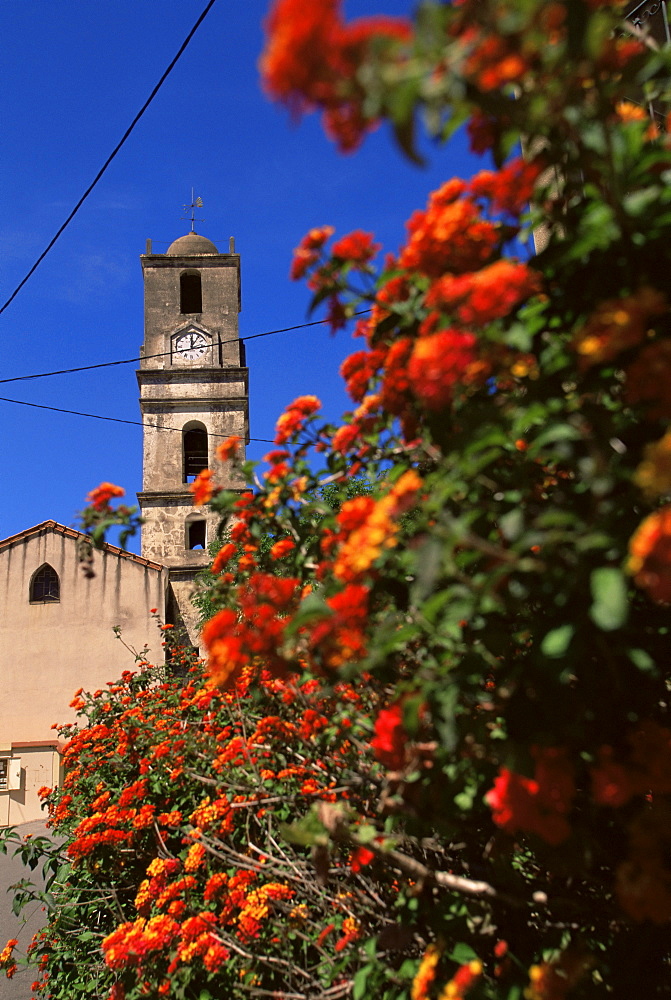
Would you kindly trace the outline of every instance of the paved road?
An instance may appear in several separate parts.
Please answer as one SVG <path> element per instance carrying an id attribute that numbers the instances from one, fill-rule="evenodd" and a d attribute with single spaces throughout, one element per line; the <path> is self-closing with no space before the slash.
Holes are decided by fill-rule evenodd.
<path id="1" fill-rule="evenodd" d="M 0 855 L 0 951 L 9 938 L 17 938 L 19 943 L 15 952 L 23 954 L 33 935 L 44 924 L 44 914 L 39 904 L 34 904 L 23 913 L 29 918 L 24 924 L 12 914 L 12 894 L 8 887 L 26 876 L 37 884 L 39 869 L 32 873 L 21 864 L 20 860 L 11 857 L 12 850 L 10 846 L 8 855 Z M 4 972 L 0 972 L 0 1000 L 30 1000 L 32 983 L 35 978 L 35 970 L 19 968 L 12 980 L 6 979 Z M 17 826 L 18 832 L 23 836 L 29 833 L 35 836 L 47 833 L 43 820 Z"/>

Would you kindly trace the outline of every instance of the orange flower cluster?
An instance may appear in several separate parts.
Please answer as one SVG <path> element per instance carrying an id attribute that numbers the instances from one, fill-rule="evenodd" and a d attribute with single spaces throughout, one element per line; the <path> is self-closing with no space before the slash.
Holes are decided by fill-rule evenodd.
<path id="1" fill-rule="evenodd" d="M 540 290 L 540 279 L 538 274 L 525 264 L 502 258 L 477 271 L 457 276 L 447 275 L 434 282 L 426 297 L 427 306 L 454 313 L 457 319 L 465 325 L 482 324 L 505 316 L 516 306 Z"/>
<path id="2" fill-rule="evenodd" d="M 556 960 L 529 967 L 529 985 L 524 995 L 527 1000 L 565 1000 L 571 993 L 592 965 L 589 956 L 576 950 L 567 949 Z"/>
<path id="3" fill-rule="evenodd" d="M 216 555 L 211 568 L 211 572 L 215 575 L 222 573 L 225 567 L 235 554 L 237 550 L 237 546 L 233 543 L 225 543 Z"/>
<path id="4" fill-rule="evenodd" d="M 516 157 L 498 171 L 481 171 L 472 178 L 468 185 L 469 192 L 477 198 L 488 199 L 494 212 L 504 212 L 516 217 L 522 213 L 530 201 L 535 186 L 544 168 L 543 159 L 524 160 Z"/>
<path id="5" fill-rule="evenodd" d="M 191 964 L 195 958 L 201 958 L 205 967 L 212 971 L 216 970 L 220 965 L 230 957 L 229 952 L 214 938 L 213 933 L 218 923 L 216 915 L 209 911 L 204 911 L 185 919 L 180 928 L 180 937 L 175 955 L 168 967 L 168 974 L 173 973 L 180 964 Z"/>
<path id="6" fill-rule="evenodd" d="M 267 883 L 251 891 L 247 897 L 245 903 L 238 916 L 238 934 L 242 940 L 249 940 L 257 937 L 263 923 L 271 913 L 272 903 L 279 900 L 288 900 L 294 897 L 294 891 L 290 886 L 280 883 Z"/>
<path id="7" fill-rule="evenodd" d="M 353 150 L 375 123 L 363 111 L 363 92 L 355 78 L 374 41 L 377 52 L 381 42 L 404 42 L 411 37 L 410 25 L 405 21 L 380 17 L 361 20 L 346 25 L 340 18 L 340 0 L 313 0 L 307 7 L 303 0 L 276 0 L 266 23 L 267 45 L 260 62 L 264 86 L 273 97 L 284 102 L 295 112 L 299 113 L 317 107 L 323 109 L 325 129 L 344 151 Z"/>
<path id="8" fill-rule="evenodd" d="M 413 980 L 411 991 L 411 1000 L 428 1000 L 429 995 L 429 991 L 435 979 L 436 975 L 437 966 L 441 956 L 441 950 L 439 946 L 435 944 L 430 944 L 426 950 L 422 958 L 417 972 Z"/>
<path id="9" fill-rule="evenodd" d="M 634 578 L 635 583 L 647 592 L 656 603 L 671 604 L 671 505 L 667 505 L 649 515 L 640 525 L 630 540 L 627 570 Z"/>
<path id="10" fill-rule="evenodd" d="M 469 368 L 476 361 L 474 334 L 450 329 L 420 338 L 415 342 L 408 364 L 408 381 L 415 395 L 428 410 L 438 411 L 449 405 L 453 396 L 454 389 L 458 382 L 463 381 Z"/>
<path id="11" fill-rule="evenodd" d="M 193 812 L 189 818 L 190 823 L 202 831 L 212 829 L 219 836 L 224 836 L 233 829 L 233 818 L 229 800 L 226 795 L 222 795 L 213 800 L 208 795 Z"/>
<path id="12" fill-rule="evenodd" d="M 193 494 L 193 501 L 195 505 L 206 505 L 215 493 L 220 491 L 213 483 L 213 472 L 209 469 L 203 469 L 198 475 L 193 483 L 189 484 L 189 489 Z"/>
<path id="13" fill-rule="evenodd" d="M 214 683 L 221 687 L 231 684 L 239 675 L 246 663 L 263 657 L 268 667 L 275 671 L 281 671 L 285 668 L 284 660 L 277 652 L 287 622 L 286 613 L 298 602 L 297 579 L 276 577 L 269 574 L 256 573 L 251 576 L 248 583 L 238 587 L 236 592 L 240 615 L 227 608 L 217 613 L 203 628 L 202 637 L 209 654 L 210 673 Z"/>
<path id="14" fill-rule="evenodd" d="M 254 823 L 262 820 L 268 798 L 273 802 L 278 791 L 289 800 L 334 801 L 341 771 L 349 774 L 356 751 L 336 729 L 340 704 L 360 704 L 362 695 L 342 683 L 325 694 L 318 679 L 284 682 L 265 669 L 249 670 L 227 695 L 202 689 L 201 665 L 196 664 L 182 682 L 146 680 L 128 671 L 123 680 L 92 696 L 81 694 L 84 711 L 95 711 L 107 722 L 74 730 L 65 751 L 65 791 L 53 793 L 61 801 L 60 822 L 75 828 L 71 851 L 80 866 L 93 866 L 96 872 L 119 871 L 127 880 L 129 858 L 143 859 L 145 874 L 133 897 L 138 919 L 125 919 L 102 942 L 107 969 L 122 976 L 126 990 L 134 978 L 140 990 L 152 988 L 159 997 L 168 994 L 176 975 L 191 975 L 187 967 L 196 965 L 196 975 L 221 971 L 232 955 L 227 946 L 233 935 L 244 945 L 294 918 L 296 887 L 288 881 L 263 876 L 263 860 L 252 859 L 232 876 L 221 870 L 218 849 L 227 841 L 236 850 L 240 831 L 246 845 Z M 183 775 L 185 745 L 191 743 L 191 754 L 199 747 L 212 775 L 221 775 L 224 790 L 229 782 L 250 789 L 233 797 L 218 788 L 184 812 L 167 806 L 183 802 L 191 779 Z M 241 603 L 266 604 L 279 616 L 295 601 L 295 582 L 257 573 Z M 243 720 L 237 705 L 254 683 L 253 705 L 258 705 L 260 695 L 279 710 L 263 714 L 253 707 Z M 350 916 L 331 948 L 341 951 L 362 933 L 358 922 Z M 309 756 L 305 748 L 328 728 L 328 766 L 321 754 Z M 90 778 L 93 762 L 102 777 L 91 789 Z M 165 794 L 156 789 L 159 773 L 166 783 Z M 115 783 L 118 773 L 127 775 L 125 784 Z M 239 777 L 232 772 L 240 766 L 244 771 Z M 165 828 L 177 822 L 182 830 Z M 79 822 L 68 819 L 72 809 Z M 341 732 L 350 732 L 349 719 Z"/>
<path id="15" fill-rule="evenodd" d="M 155 858 L 150 864 L 147 869 L 148 878 L 142 881 L 135 898 L 135 906 L 140 916 L 147 916 L 154 901 L 162 900 L 158 905 L 160 909 L 164 902 L 164 896 L 169 876 L 180 869 L 180 862 L 176 859 L 169 859 Z"/>
<path id="16" fill-rule="evenodd" d="M 230 461 L 237 458 L 240 450 L 240 445 L 243 439 L 238 435 L 231 435 L 218 445 L 216 452 L 218 458 L 222 461 Z"/>
<path id="17" fill-rule="evenodd" d="M 6 978 L 12 979 L 17 969 L 17 964 L 13 958 L 14 949 L 18 943 L 18 939 L 13 938 L 8 940 L 4 948 L 0 953 L 0 968 L 4 969 Z"/>
<path id="18" fill-rule="evenodd" d="M 348 584 L 343 591 L 327 599 L 326 603 L 331 613 L 329 617 L 319 620 L 309 628 L 309 639 L 311 652 L 323 666 L 330 670 L 334 670 L 348 663 L 356 662 L 365 656 L 367 646 L 368 602 L 369 591 L 367 587 L 357 584 Z"/>
<path id="19" fill-rule="evenodd" d="M 600 303 L 586 324 L 574 334 L 573 344 L 583 367 L 614 360 L 621 353 L 642 343 L 646 337 L 652 320 L 667 312 L 668 308 L 664 294 L 649 287 L 642 287 L 634 294 L 618 299 L 612 299 Z"/>
<path id="20" fill-rule="evenodd" d="M 103 510 L 108 506 L 111 499 L 121 497 L 125 495 L 125 489 L 108 482 L 103 482 L 88 494 L 86 500 L 95 510 L 99 511 Z"/>
<path id="21" fill-rule="evenodd" d="M 370 263 L 379 251 L 382 245 L 374 243 L 373 235 L 360 230 L 356 230 L 333 243 L 331 250 L 332 256 L 340 260 L 361 265 Z"/>
<path id="22" fill-rule="evenodd" d="M 317 397 L 312 395 L 305 395 L 298 398 L 291 403 L 277 421 L 275 441 L 276 444 L 284 444 L 297 434 L 302 428 L 306 419 L 318 411 L 321 407 L 321 403 Z"/>
<path id="23" fill-rule="evenodd" d="M 635 482 L 650 499 L 671 494 L 671 432 L 667 432 L 661 439 L 646 446 L 643 459 L 636 470 L 634 477 Z"/>
<path id="24" fill-rule="evenodd" d="M 466 995 L 478 982 L 482 978 L 483 968 L 482 963 L 478 960 L 473 960 L 462 965 L 440 993 L 439 1000 L 462 1000 Z"/>
<path id="25" fill-rule="evenodd" d="M 162 950 L 169 946 L 179 934 L 179 926 L 169 915 L 160 915 L 147 919 L 139 917 L 133 922 L 122 923 L 102 941 L 102 947 L 106 965 L 112 969 L 122 969 L 129 966 L 139 966 L 154 953 Z"/>
<path id="26" fill-rule="evenodd" d="M 333 572 L 337 579 L 349 582 L 359 581 L 368 571 L 384 549 L 392 548 L 397 544 L 398 522 L 401 515 L 411 509 L 417 502 L 422 481 L 414 470 L 407 470 L 389 491 L 387 495 L 377 501 L 369 497 L 357 497 L 344 503 L 337 517 L 341 531 L 336 540 L 342 539 L 334 561 Z"/>
<path id="27" fill-rule="evenodd" d="M 480 89 L 486 92 L 523 79 L 530 66 L 527 56 L 521 50 L 521 45 L 511 35 L 505 38 L 491 34 L 480 33 L 473 27 L 461 40 L 465 48 L 470 42 L 471 52 L 464 65 L 464 73 L 473 80 Z"/>
<path id="28" fill-rule="evenodd" d="M 410 271 L 415 271 L 435 279 L 448 272 L 457 274 L 472 271 L 490 260 L 500 240 L 499 228 L 496 224 L 482 219 L 467 184 L 459 179 L 452 179 L 431 194 L 426 210 L 415 212 L 408 223 L 409 239 L 399 256 L 399 265 Z"/>
<path id="29" fill-rule="evenodd" d="M 291 280 L 297 280 L 303 277 L 309 269 L 318 261 L 320 256 L 319 252 L 323 246 L 334 232 L 334 228 L 330 226 L 325 226 L 318 228 L 313 228 L 305 235 L 294 252 L 290 274 Z"/>

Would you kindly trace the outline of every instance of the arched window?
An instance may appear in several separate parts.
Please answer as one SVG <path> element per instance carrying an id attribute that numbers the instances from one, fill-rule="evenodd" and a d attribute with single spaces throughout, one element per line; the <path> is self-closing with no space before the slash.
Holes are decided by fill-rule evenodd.
<path id="1" fill-rule="evenodd" d="M 34 573 L 30 583 L 29 600 L 34 603 L 44 603 L 59 602 L 60 598 L 60 584 L 58 574 L 50 565 L 45 563 Z"/>
<path id="2" fill-rule="evenodd" d="M 199 272 L 194 270 L 184 271 L 180 276 L 180 312 L 184 314 L 202 313 L 202 297 L 201 276 Z"/>
<path id="3" fill-rule="evenodd" d="M 206 543 L 206 522 L 204 518 L 191 516 L 187 518 L 186 527 L 186 548 L 190 550 L 199 549 L 205 549 Z"/>
<path id="4" fill-rule="evenodd" d="M 191 422 L 183 428 L 183 482 L 193 482 L 199 473 L 208 466 L 208 437 L 206 427 L 200 422 Z"/>

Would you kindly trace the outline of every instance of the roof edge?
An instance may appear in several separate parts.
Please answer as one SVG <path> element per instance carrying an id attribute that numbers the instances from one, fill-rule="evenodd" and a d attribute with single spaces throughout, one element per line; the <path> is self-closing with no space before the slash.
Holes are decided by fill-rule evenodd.
<path id="1" fill-rule="evenodd" d="M 0 550 L 7 548 L 41 532 L 51 531 L 73 539 L 91 539 L 86 533 L 63 525 L 51 519 L 0 540 Z M 105 542 L 100 547 L 101 551 L 126 558 L 150 568 L 163 571 L 166 567 L 136 554 L 123 549 L 110 543 Z"/>

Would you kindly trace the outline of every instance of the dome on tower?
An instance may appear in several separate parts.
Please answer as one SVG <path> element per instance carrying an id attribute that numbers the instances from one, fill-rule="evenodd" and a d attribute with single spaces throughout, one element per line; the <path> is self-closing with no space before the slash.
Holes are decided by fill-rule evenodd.
<path id="1" fill-rule="evenodd" d="M 190 232 L 185 235 L 175 240 L 169 247 L 166 252 L 167 255 L 183 256 L 198 255 L 219 254 L 217 247 L 208 239 L 194 232 Z"/>

